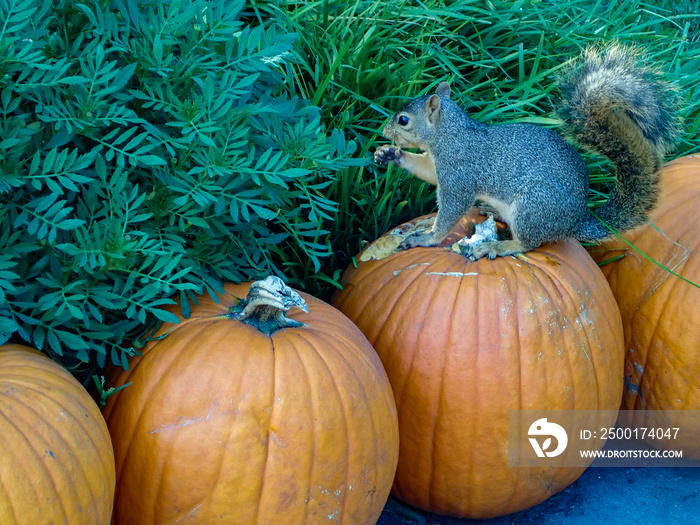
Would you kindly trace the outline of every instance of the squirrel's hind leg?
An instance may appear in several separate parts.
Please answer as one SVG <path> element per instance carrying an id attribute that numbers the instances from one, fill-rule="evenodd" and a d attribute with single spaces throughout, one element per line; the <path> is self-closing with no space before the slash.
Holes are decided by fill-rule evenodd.
<path id="1" fill-rule="evenodd" d="M 500 212 L 496 207 L 489 203 L 485 201 L 478 199 L 475 204 L 477 208 L 480 215 L 493 217 L 496 221 L 502 221 L 502 218 Z"/>

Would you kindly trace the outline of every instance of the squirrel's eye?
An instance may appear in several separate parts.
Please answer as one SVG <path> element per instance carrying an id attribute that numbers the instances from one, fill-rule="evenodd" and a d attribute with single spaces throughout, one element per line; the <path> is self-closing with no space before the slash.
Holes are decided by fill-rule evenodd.
<path id="1" fill-rule="evenodd" d="M 401 115 L 398 119 L 398 123 L 400 126 L 404 126 L 408 125 L 409 121 L 409 119 L 407 116 L 403 115 Z"/>

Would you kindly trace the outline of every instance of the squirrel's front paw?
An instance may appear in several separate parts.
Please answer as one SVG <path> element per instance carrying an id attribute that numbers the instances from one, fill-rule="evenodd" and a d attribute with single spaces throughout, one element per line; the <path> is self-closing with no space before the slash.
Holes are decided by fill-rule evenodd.
<path id="1" fill-rule="evenodd" d="M 401 251 L 417 247 L 422 247 L 433 246 L 437 244 L 434 239 L 434 236 L 429 232 L 417 232 L 409 235 L 400 243 L 397 249 L 399 251 Z"/>
<path id="2" fill-rule="evenodd" d="M 391 145 L 383 145 L 375 150 L 374 157 L 374 161 L 378 164 L 382 165 L 386 165 L 392 162 L 398 162 L 401 156 L 401 149 L 395 146 Z"/>

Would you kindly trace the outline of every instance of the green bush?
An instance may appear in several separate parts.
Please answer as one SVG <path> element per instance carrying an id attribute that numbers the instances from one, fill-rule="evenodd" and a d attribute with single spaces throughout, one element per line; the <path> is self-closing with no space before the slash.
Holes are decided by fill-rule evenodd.
<path id="1" fill-rule="evenodd" d="M 295 36 L 245 11 L 244 1 L 170 1 L 162 0 L 66 1 L 0 0 L 0 344 L 11 339 L 41 348 L 70 367 L 84 369 L 110 361 L 126 365 L 133 339 L 158 320 L 173 321 L 174 315 L 162 308 L 179 296 L 186 312 L 196 293 L 221 291 L 221 281 L 240 281 L 283 272 L 297 286 L 328 278 L 319 272 L 322 258 L 329 254 L 328 225 L 333 219 L 338 205 L 323 195 L 336 170 L 358 163 L 350 158 L 357 147 L 337 130 L 326 133 L 319 110 L 292 93 L 283 76 Z"/>

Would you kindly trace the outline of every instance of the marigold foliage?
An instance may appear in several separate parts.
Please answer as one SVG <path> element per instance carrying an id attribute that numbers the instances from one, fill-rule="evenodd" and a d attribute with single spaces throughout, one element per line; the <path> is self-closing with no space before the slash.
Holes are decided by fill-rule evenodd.
<path id="1" fill-rule="evenodd" d="M 0 343 L 10 340 L 29 343 L 72 366 L 123 364 L 133 351 L 132 340 L 157 320 L 174 321 L 174 314 L 161 309 L 179 296 L 186 310 L 196 293 L 222 291 L 221 281 L 240 281 L 283 272 L 296 284 L 329 253 L 328 233 L 321 224 L 334 218 L 336 203 L 323 197 L 323 189 L 332 182 L 334 171 L 351 166 L 355 145 L 336 130 L 326 133 L 316 108 L 292 95 L 282 76 L 295 35 L 282 33 L 271 20 L 258 20 L 241 1 L 170 1 L 162 0 L 66 1 L 0 0 Z"/>

